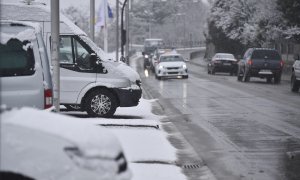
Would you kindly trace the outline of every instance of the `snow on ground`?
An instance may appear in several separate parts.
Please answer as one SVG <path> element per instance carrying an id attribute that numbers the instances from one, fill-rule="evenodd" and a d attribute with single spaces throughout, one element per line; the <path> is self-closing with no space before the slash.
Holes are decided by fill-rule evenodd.
<path id="1" fill-rule="evenodd" d="M 130 164 L 130 166 L 129 166 L 133 173 L 133 177 L 132 180 L 185 180 L 186 178 L 181 172 L 180 174 L 181 169 L 179 167 L 161 164 Z"/>
<path id="2" fill-rule="evenodd" d="M 118 108 L 114 116 L 119 118 L 117 119 L 93 118 L 84 119 L 84 121 L 99 125 L 103 125 L 117 136 L 125 153 L 127 159 L 130 164 L 130 167 L 133 173 L 133 180 L 182 180 L 187 179 L 178 166 L 174 165 L 177 158 L 176 155 L 176 150 L 167 139 L 168 134 L 160 128 L 161 124 L 160 120 L 164 116 L 158 116 L 152 113 L 152 103 L 156 101 L 152 100 L 141 99 L 139 105 L 135 107 Z M 71 114 L 75 112 L 66 112 L 66 114 Z"/>

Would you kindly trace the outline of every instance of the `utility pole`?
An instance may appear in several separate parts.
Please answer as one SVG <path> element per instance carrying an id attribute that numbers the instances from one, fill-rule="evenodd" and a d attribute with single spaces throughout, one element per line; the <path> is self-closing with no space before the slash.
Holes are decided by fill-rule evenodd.
<path id="1" fill-rule="evenodd" d="M 116 61 L 119 61 L 119 0 L 116 0 Z"/>
<path id="2" fill-rule="evenodd" d="M 108 50 L 108 29 L 107 25 L 108 19 L 108 5 L 107 0 L 104 0 L 104 50 L 107 54 Z"/>
<path id="3" fill-rule="evenodd" d="M 124 57 L 124 47 L 126 39 L 126 30 L 124 30 L 124 12 L 126 4 L 128 0 L 125 0 L 122 7 L 121 12 L 121 59 L 123 62 L 125 58 Z"/>
<path id="4" fill-rule="evenodd" d="M 59 52 L 59 27 L 60 23 L 59 14 L 59 0 L 51 0 L 51 45 L 52 43 L 51 52 L 51 60 L 53 67 L 53 104 L 55 107 L 56 112 L 60 112 L 60 71 Z"/>
<path id="5" fill-rule="evenodd" d="M 95 41 L 95 0 L 90 0 L 90 38 L 93 40 L 91 41 Z"/>
<path id="6" fill-rule="evenodd" d="M 126 51 L 125 55 L 126 54 L 125 58 L 126 56 L 126 63 L 129 64 L 129 6 L 130 0 L 126 5 L 126 19 L 125 17 L 126 23 L 126 38 L 125 53 Z"/>

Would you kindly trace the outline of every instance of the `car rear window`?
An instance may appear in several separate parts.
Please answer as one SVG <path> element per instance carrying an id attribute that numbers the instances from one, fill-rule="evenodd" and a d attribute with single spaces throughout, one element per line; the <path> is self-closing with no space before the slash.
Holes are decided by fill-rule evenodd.
<path id="1" fill-rule="evenodd" d="M 221 54 L 220 53 L 219 58 L 234 59 L 234 56 L 230 54 Z"/>
<path id="2" fill-rule="evenodd" d="M 278 52 L 277 51 L 269 50 L 255 50 L 252 55 L 252 58 L 255 59 L 261 59 L 276 60 L 281 60 L 281 58 Z"/>
<path id="3" fill-rule="evenodd" d="M 20 41 L 21 40 L 15 39 L 11 39 L 5 44 L 0 44 L 0 77 L 17 76 L 22 76 L 31 75 L 35 73 L 34 66 L 35 62 L 32 48 L 28 48 L 26 51 L 23 47 L 28 43 L 30 43 L 28 40 L 25 44 Z"/>
<path id="4" fill-rule="evenodd" d="M 161 62 L 173 62 L 180 61 L 184 61 L 182 57 L 180 56 L 176 56 L 178 55 L 174 56 L 161 56 L 160 61 Z"/>

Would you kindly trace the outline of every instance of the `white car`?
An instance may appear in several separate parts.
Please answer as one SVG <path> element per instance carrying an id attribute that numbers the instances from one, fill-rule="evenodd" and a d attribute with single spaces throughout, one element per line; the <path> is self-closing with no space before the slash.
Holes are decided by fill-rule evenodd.
<path id="1" fill-rule="evenodd" d="M 0 177 L 11 177 L 24 176 L 33 179 L 54 180 L 80 180 L 84 179 L 93 180 L 129 180 L 131 177 L 123 151 L 117 138 L 105 128 L 84 122 L 79 119 L 49 112 L 30 108 L 22 108 L 5 111 L 0 114 L 1 125 L 0 168 Z"/>
<path id="2" fill-rule="evenodd" d="M 182 55 L 181 55 L 177 53 L 167 53 L 160 56 L 158 63 L 155 67 L 155 75 L 157 79 L 159 79 L 163 77 L 176 77 L 180 76 L 183 78 L 188 78 L 188 71 L 187 66 Z"/>

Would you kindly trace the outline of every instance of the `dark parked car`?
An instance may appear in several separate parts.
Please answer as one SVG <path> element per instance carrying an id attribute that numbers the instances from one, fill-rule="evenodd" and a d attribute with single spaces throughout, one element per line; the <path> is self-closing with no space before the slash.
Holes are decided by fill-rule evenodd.
<path id="1" fill-rule="evenodd" d="M 291 82 L 291 91 L 293 92 L 297 92 L 299 91 L 300 83 L 300 56 L 298 55 L 297 55 L 294 57 L 295 61 L 293 65 L 292 71 Z"/>
<path id="2" fill-rule="evenodd" d="M 145 39 L 144 45 L 144 49 L 142 55 L 143 53 L 144 59 L 144 69 L 149 68 L 151 67 L 151 63 L 154 53 L 155 50 L 160 47 L 164 44 L 162 39 Z"/>
<path id="3" fill-rule="evenodd" d="M 280 54 L 275 50 L 274 49 L 262 48 L 249 48 L 244 55 L 243 59 L 238 63 L 238 72 L 237 77 L 238 81 L 242 81 L 246 82 L 250 81 L 250 78 L 253 77 L 266 78 L 267 82 L 270 83 L 272 82 L 272 79 L 274 79 L 274 83 L 276 84 L 280 83 L 281 79 L 281 75 L 284 63 L 282 59 Z"/>
<path id="4" fill-rule="evenodd" d="M 212 59 L 208 64 L 208 74 L 214 74 L 217 72 L 226 72 L 230 73 L 230 75 L 236 74 L 237 70 L 237 61 L 234 56 L 233 54 L 223 53 L 218 53 L 214 55 Z"/>

